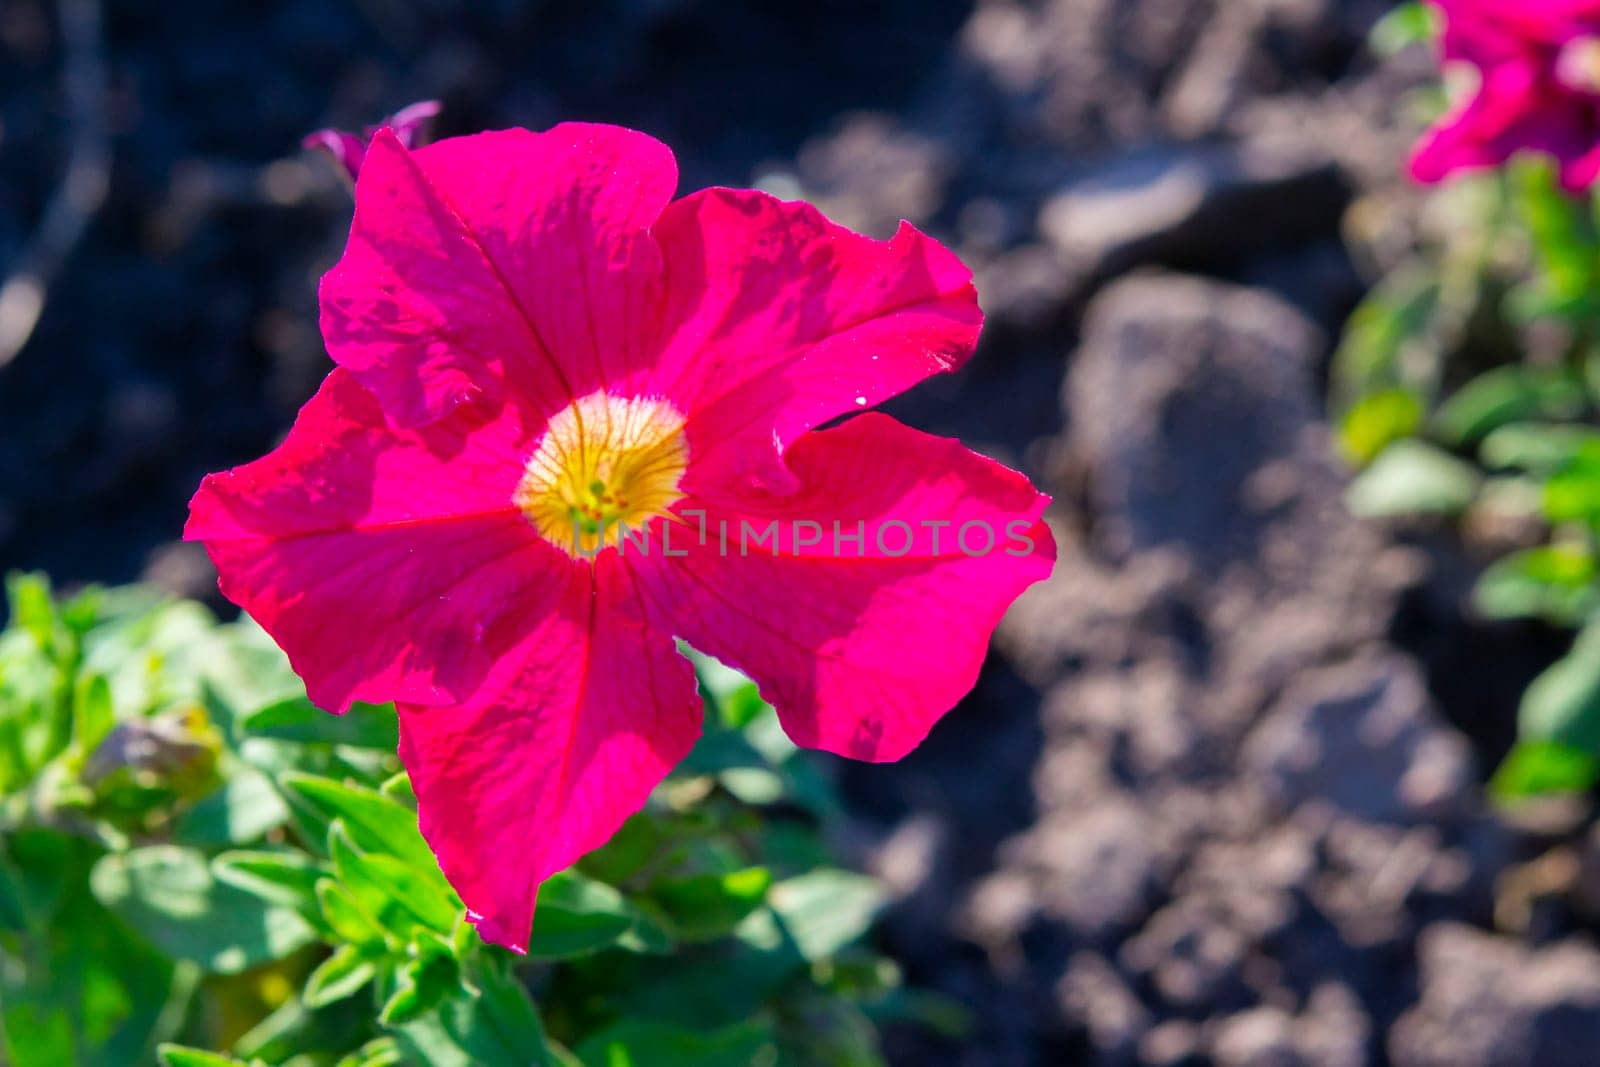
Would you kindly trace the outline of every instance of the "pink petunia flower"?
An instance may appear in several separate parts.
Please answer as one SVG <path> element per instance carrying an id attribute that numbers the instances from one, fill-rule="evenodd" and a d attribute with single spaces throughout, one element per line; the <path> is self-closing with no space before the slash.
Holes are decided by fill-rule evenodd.
<path id="1" fill-rule="evenodd" d="M 387 129 L 374 138 L 359 176 L 349 247 L 321 284 L 322 327 L 336 367 L 274 453 L 203 481 L 185 535 L 207 544 L 223 589 L 281 643 L 317 705 L 341 713 L 355 700 L 398 703 L 403 759 L 419 799 L 421 828 L 485 938 L 521 949 L 530 929 L 538 883 L 606 841 L 697 740 L 702 713 L 693 674 L 674 637 L 751 674 L 796 743 L 874 762 L 902 758 L 974 684 L 993 628 L 1017 594 L 1049 573 L 1056 549 L 1041 516 L 1047 502 L 1021 474 L 873 412 L 816 430 L 963 363 L 982 325 L 970 273 L 951 252 L 906 224 L 885 243 L 834 226 L 810 206 L 747 190 L 709 189 L 673 202 L 677 165 L 665 145 L 628 129 L 570 123 L 540 134 L 512 129 L 443 141 L 412 153 Z"/>
<path id="2" fill-rule="evenodd" d="M 1420 140 L 1409 165 L 1412 176 L 1422 182 L 1434 183 L 1458 172 L 1497 166 L 1522 149 L 1548 154 L 1558 160 L 1562 185 L 1575 192 L 1587 189 L 1600 179 L 1600 0 L 1432 0 L 1446 20 L 1441 52 L 1446 65 L 1465 66 L 1475 73 L 1477 84 L 1468 97 Z"/>
<path id="3" fill-rule="evenodd" d="M 357 180 L 369 143 L 380 129 L 388 127 L 403 146 L 410 148 L 418 147 L 424 139 L 432 121 L 442 108 L 438 100 L 425 100 L 411 104 L 387 117 L 377 126 L 366 128 L 361 135 L 347 131 L 329 128 L 316 131 L 306 136 L 301 143 L 304 149 L 325 151 L 353 182 Z"/>

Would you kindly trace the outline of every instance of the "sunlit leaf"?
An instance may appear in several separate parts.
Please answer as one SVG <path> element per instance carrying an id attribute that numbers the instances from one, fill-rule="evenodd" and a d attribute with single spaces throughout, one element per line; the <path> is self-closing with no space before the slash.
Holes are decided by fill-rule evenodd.
<path id="1" fill-rule="evenodd" d="M 771 905 L 805 957 L 814 961 L 829 958 L 864 935 L 888 899 L 881 883 L 869 877 L 838 869 L 821 869 L 778 883 L 770 892 Z"/>
<path id="2" fill-rule="evenodd" d="M 1365 517 L 1453 515 L 1463 511 L 1474 499 L 1482 478 L 1471 465 L 1434 446 L 1418 440 L 1402 440 L 1392 445 L 1352 481 L 1345 498 L 1352 513 Z"/>
<path id="3" fill-rule="evenodd" d="M 1464 386 L 1447 401 L 1435 415 L 1434 425 L 1445 441 L 1458 446 L 1470 445 L 1500 427 L 1533 419 L 1568 419 L 1580 415 L 1587 405 L 1587 394 L 1584 384 L 1577 376 L 1560 369 L 1511 365 L 1488 371 Z"/>
<path id="4" fill-rule="evenodd" d="M 233 973 L 262 962 L 282 958 L 312 940 L 312 930 L 297 913 L 215 880 L 203 856 L 196 851 L 175 846 L 159 845 L 107 856 L 96 864 L 90 880 L 96 897 L 153 943 L 175 958 L 190 960 L 215 973 Z"/>
<path id="5" fill-rule="evenodd" d="M 1479 578 L 1474 590 L 1473 603 L 1478 613 L 1493 619 L 1540 617 L 1565 625 L 1576 625 L 1585 620 L 1600 604 L 1600 564 L 1586 547 L 1562 544 L 1541 546 L 1511 554 L 1490 565 Z"/>
<path id="6" fill-rule="evenodd" d="M 1581 632 L 1568 654 L 1534 680 L 1524 694 L 1519 710 L 1519 733 L 1522 740 L 1555 742 L 1585 752 L 1600 754 L 1600 623 L 1595 623 Z"/>
<path id="7" fill-rule="evenodd" d="M 1584 792 L 1600 780 L 1600 755 L 1555 741 L 1530 740 L 1519 742 L 1508 755 L 1495 774 L 1490 784 L 1491 792 L 1502 799 L 1509 800 L 1552 794 Z"/>

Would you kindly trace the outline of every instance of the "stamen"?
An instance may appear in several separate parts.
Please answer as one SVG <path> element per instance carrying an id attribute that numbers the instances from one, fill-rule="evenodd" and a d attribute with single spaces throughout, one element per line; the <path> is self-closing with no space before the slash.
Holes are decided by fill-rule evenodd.
<path id="1" fill-rule="evenodd" d="M 514 501 L 542 536 L 574 557 L 592 557 L 607 547 L 616 547 L 625 535 L 641 532 L 650 520 L 664 515 L 682 495 L 677 489 L 688 462 L 687 443 L 683 433 L 683 417 L 665 400 L 640 397 L 622 398 L 598 392 L 582 398 L 552 418 L 514 494 Z"/>

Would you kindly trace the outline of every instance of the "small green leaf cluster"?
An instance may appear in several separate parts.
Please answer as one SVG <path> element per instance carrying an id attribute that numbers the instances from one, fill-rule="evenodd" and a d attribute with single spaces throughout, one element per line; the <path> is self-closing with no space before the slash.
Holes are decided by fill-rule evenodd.
<path id="1" fill-rule="evenodd" d="M 1486 562 L 1472 597 L 1472 608 L 1486 620 L 1536 619 L 1580 633 L 1569 654 L 1529 687 L 1518 711 L 1519 742 L 1495 776 L 1494 791 L 1502 798 L 1588 789 L 1600 781 L 1600 210 L 1593 198 L 1574 197 L 1560 188 L 1550 162 L 1522 156 L 1496 171 L 1458 178 L 1406 205 L 1358 201 L 1349 218 L 1355 246 L 1381 278 L 1349 320 L 1332 366 L 1332 401 L 1340 450 L 1357 472 L 1347 498 L 1355 513 L 1405 522 L 1453 523 L 1473 555 Z M 1381 24 L 1373 40 L 1378 51 L 1393 52 L 1436 35 L 1438 21 L 1427 4 L 1402 5 Z M 1432 118 L 1446 106 L 1442 94 L 1430 89 L 1411 103 Z"/>
<path id="2" fill-rule="evenodd" d="M 961 1024 L 958 1009 L 902 988 L 894 965 L 860 945 L 886 898 L 877 881 L 834 867 L 822 841 L 838 805 L 817 767 L 791 747 L 752 684 L 710 660 L 695 657 L 707 703 L 708 732 L 689 759 L 608 845 L 543 885 L 526 957 L 483 943 L 417 830 L 415 799 L 397 759 L 393 708 L 360 706 L 339 718 L 314 709 L 277 647 L 249 621 L 221 624 L 202 607 L 134 589 L 88 591 L 60 600 L 39 576 L 12 576 L 7 585 L 9 621 L 0 639 L 0 1061 L 19 1067 L 101 1064 L 206 1067 L 239 1064 L 351 1067 L 394 1065 L 878 1064 L 876 1021 L 901 1017 L 947 1027 Z"/>

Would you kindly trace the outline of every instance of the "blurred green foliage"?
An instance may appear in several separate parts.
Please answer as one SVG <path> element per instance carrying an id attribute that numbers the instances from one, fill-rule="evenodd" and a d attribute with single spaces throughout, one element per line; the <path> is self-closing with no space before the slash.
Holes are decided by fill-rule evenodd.
<path id="1" fill-rule="evenodd" d="M 837 809 L 827 784 L 787 741 L 751 683 L 712 661 L 696 658 L 707 703 L 707 734 L 689 759 L 608 845 L 544 885 L 526 958 L 481 942 L 417 831 L 414 797 L 397 761 L 394 711 L 363 705 L 338 718 L 313 708 L 279 650 L 248 620 L 220 625 L 203 607 L 134 589 L 92 589 L 58 601 L 42 577 L 14 575 L 8 582 L 9 625 L 0 634 L 0 1010 L 5 1062 L 20 1067 L 164 1063 L 172 1067 L 248 1065 L 705 1065 L 880 1063 L 874 1020 L 900 1017 L 959 1027 L 960 1010 L 902 988 L 893 964 L 858 945 L 885 899 L 876 881 L 831 866 L 821 829 Z"/>
<path id="2" fill-rule="evenodd" d="M 1379 517 L 1427 517 L 1457 522 L 1472 552 L 1489 559 L 1476 586 L 1472 606 L 1485 619 L 1538 619 L 1579 632 L 1570 654 L 1528 688 L 1519 710 L 1519 743 L 1494 778 L 1494 789 L 1501 798 L 1590 789 L 1600 778 L 1600 346 L 1600 203 L 1562 192 L 1548 161 L 1523 156 L 1497 171 L 1461 177 L 1386 212 L 1370 202 L 1357 204 L 1351 215 L 1357 253 L 1371 251 L 1383 277 L 1351 318 L 1333 363 L 1331 384 L 1340 449 L 1359 472 L 1348 494 L 1352 511 Z M 1397 8 L 1374 33 L 1374 48 L 1387 54 L 1435 36 L 1439 24 L 1429 5 L 1410 3 Z M 1412 232 L 1397 253 L 1392 224 L 1401 213 L 1412 216 Z M 1435 115 L 1444 105 L 1442 94 L 1429 89 L 1412 104 Z"/>

